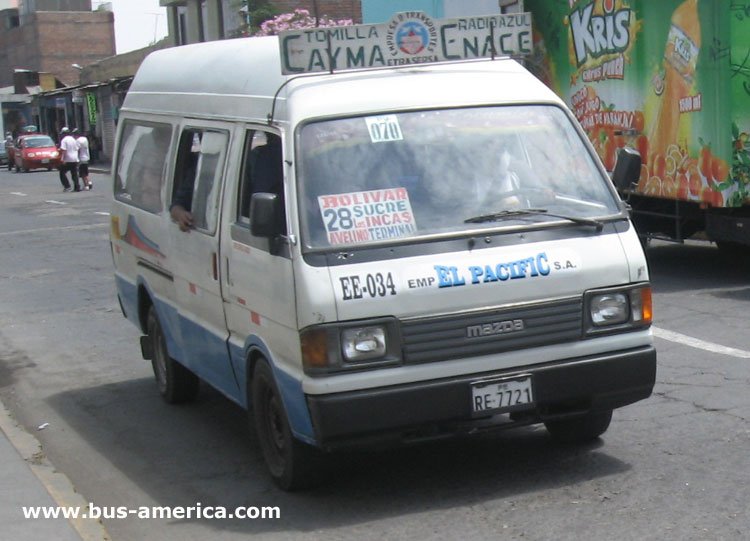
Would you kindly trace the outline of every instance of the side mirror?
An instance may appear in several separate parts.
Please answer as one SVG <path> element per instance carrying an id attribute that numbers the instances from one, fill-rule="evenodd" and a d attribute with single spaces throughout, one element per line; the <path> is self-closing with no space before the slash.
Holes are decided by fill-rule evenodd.
<path id="1" fill-rule="evenodd" d="M 640 154 L 634 149 L 627 147 L 623 147 L 618 150 L 616 164 L 612 176 L 612 180 L 617 190 L 621 192 L 627 191 L 633 184 L 638 182 L 640 176 L 642 160 Z"/>
<path id="2" fill-rule="evenodd" d="M 250 231 L 253 236 L 262 237 L 271 239 L 279 234 L 278 223 L 278 197 L 276 194 L 259 192 L 252 194 L 250 205 Z"/>

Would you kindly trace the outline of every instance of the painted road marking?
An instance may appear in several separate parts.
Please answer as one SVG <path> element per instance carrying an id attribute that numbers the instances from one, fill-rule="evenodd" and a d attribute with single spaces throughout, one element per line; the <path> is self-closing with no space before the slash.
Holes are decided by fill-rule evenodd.
<path id="1" fill-rule="evenodd" d="M 656 327 L 652 327 L 654 336 L 669 341 L 715 353 L 746 359 L 750 358 L 750 351 L 729 347 L 695 338 L 690 336 Z"/>
<path id="2" fill-rule="evenodd" d="M 13 235 L 32 234 L 48 232 L 54 232 L 70 230 L 84 230 L 110 227 L 109 222 L 105 223 L 57 227 L 40 228 L 5 232 L 0 232 L 0 237 L 12 236 Z"/>
<path id="3" fill-rule="evenodd" d="M 27 194 L 22 192 L 10 192 L 10 195 L 22 196 L 23 197 L 27 196 Z"/>
<path id="4" fill-rule="evenodd" d="M 110 216 L 110 213 L 108 212 L 98 211 L 94 214 L 105 216 Z"/>
<path id="5" fill-rule="evenodd" d="M 55 200 L 47 200 L 44 202 L 51 204 L 64 205 L 68 204 L 67 203 Z"/>

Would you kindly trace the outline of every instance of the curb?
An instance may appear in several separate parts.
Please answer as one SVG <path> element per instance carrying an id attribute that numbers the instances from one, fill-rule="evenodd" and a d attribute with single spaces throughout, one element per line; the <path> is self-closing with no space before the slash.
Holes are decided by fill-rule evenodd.
<path id="1" fill-rule="evenodd" d="M 14 420 L 6 407 L 0 401 L 0 430 L 26 463 L 56 504 L 61 507 L 77 507 L 87 510 L 88 504 L 76 490 L 66 475 L 56 469 L 46 456 L 40 442 L 31 434 L 24 429 Z M 99 520 L 78 518 L 67 520 L 83 541 L 110 541 L 111 537 L 106 530 L 103 524 Z"/>

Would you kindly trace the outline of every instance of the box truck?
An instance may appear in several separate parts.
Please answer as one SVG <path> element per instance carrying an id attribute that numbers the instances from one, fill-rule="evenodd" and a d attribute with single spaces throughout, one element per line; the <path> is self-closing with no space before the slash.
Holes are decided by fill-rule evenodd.
<path id="1" fill-rule="evenodd" d="M 750 2 L 727 0 L 567 0 L 552 2 L 545 0 L 525 0 L 524 8 L 532 13 L 534 29 L 534 52 L 527 65 L 568 103 L 609 171 L 614 167 L 617 148 L 627 146 L 637 149 L 643 159 L 639 181 L 620 191 L 631 206 L 636 227 L 643 241 L 654 237 L 681 241 L 690 238 L 707 238 L 722 247 L 750 246 Z"/>

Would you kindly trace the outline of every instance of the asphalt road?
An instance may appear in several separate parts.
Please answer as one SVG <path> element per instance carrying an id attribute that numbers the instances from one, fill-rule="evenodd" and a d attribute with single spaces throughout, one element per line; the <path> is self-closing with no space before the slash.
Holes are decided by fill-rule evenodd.
<path id="1" fill-rule="evenodd" d="M 339 454 L 331 483 L 313 491 L 288 495 L 276 489 L 266 474 L 257 442 L 247 426 L 244 413 L 217 393 L 204 387 L 198 401 L 186 406 L 166 406 L 158 396 L 149 365 L 140 358 L 137 330 L 122 317 L 116 301 L 108 236 L 109 218 L 108 178 L 94 174 L 94 191 L 64 194 L 54 172 L 15 174 L 1 171 L 0 184 L 0 399 L 21 424 L 39 439 L 50 461 L 70 478 L 80 495 L 101 509 L 173 506 L 278 507 L 280 518 L 260 520 L 105 519 L 103 523 L 115 541 L 137 539 L 188 540 L 280 539 L 331 540 L 344 539 L 564 539 L 738 539 L 750 531 L 747 501 L 750 494 L 750 399 L 749 266 L 736 257 L 721 257 L 714 246 L 704 243 L 681 245 L 655 243 L 648 253 L 653 278 L 658 369 L 656 390 L 652 398 L 615 412 L 610 430 L 596 443 L 582 447 L 554 445 L 543 428 L 528 428 L 481 437 L 399 449 Z"/>

